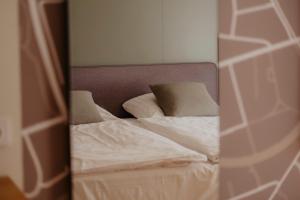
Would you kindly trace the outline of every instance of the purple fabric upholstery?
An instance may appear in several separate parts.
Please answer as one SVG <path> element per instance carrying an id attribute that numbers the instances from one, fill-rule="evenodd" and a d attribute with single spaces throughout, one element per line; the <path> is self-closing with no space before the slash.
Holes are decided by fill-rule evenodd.
<path id="1" fill-rule="evenodd" d="M 115 115 L 122 118 L 132 117 L 132 116 L 122 109 L 122 103 L 129 99 L 139 95 L 151 92 L 149 85 L 151 84 L 166 83 L 182 81 L 196 81 L 205 83 L 211 96 L 218 102 L 218 70 L 215 64 L 211 63 L 194 63 L 192 64 L 166 64 L 144 65 L 129 65 L 107 66 L 96 66 L 72 67 L 71 72 L 71 88 L 74 90 L 88 90 L 92 92 L 95 102 Z"/>

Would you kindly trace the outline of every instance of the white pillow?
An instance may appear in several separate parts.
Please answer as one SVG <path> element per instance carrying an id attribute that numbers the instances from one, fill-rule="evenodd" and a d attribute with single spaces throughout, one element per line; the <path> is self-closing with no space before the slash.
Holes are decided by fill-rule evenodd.
<path id="1" fill-rule="evenodd" d="M 127 101 L 122 105 L 124 109 L 135 117 L 138 118 L 146 118 L 159 117 L 163 117 L 164 115 L 163 111 L 161 109 L 158 105 L 156 99 L 156 98 L 153 93 L 149 93 L 131 99 Z"/>
<path id="2" fill-rule="evenodd" d="M 97 109 L 99 114 L 104 121 L 112 120 L 116 120 L 119 119 L 119 118 L 115 116 L 111 113 L 103 108 L 96 104 Z"/>

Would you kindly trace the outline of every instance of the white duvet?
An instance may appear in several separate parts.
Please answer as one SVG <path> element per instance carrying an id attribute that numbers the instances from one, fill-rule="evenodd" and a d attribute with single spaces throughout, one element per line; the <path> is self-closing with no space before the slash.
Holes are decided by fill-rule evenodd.
<path id="1" fill-rule="evenodd" d="M 138 119 L 146 128 L 160 135 L 170 139 L 183 146 L 203 154 L 207 155 L 208 159 L 213 162 L 219 162 L 219 117 L 163 117 L 161 118 L 144 118 Z"/>
<path id="2" fill-rule="evenodd" d="M 77 175 L 86 174 L 128 170 L 161 167 L 183 166 L 195 162 L 205 161 L 208 160 L 206 156 L 184 147 L 164 137 L 142 128 L 134 126 L 123 120 L 113 120 L 91 124 L 71 126 L 72 152 L 72 167 L 73 173 Z"/>

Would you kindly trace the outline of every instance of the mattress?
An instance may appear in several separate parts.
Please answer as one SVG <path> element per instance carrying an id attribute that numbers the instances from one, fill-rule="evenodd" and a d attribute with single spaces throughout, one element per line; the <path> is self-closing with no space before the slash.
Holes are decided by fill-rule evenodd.
<path id="1" fill-rule="evenodd" d="M 93 200 L 218 200 L 218 165 L 214 165 L 209 163 L 194 163 L 183 167 L 146 169 L 131 171 L 125 171 L 96 175 L 73 176 L 73 196 L 75 200 L 82 200 L 86 199 Z"/>
<path id="2" fill-rule="evenodd" d="M 168 159 L 162 162 L 165 153 L 159 154 L 159 148 L 155 154 L 158 162 L 152 162 L 148 164 L 147 160 L 137 160 L 140 162 L 131 162 L 128 168 L 128 160 L 113 166 L 109 166 L 101 165 L 106 162 L 100 159 L 101 168 L 98 168 L 98 160 L 93 159 L 92 164 L 88 162 L 83 165 L 72 162 L 73 176 L 73 195 L 74 199 L 127 200 L 212 200 L 217 199 L 218 189 L 218 165 L 205 160 L 202 153 L 195 157 L 194 151 L 183 147 L 170 140 L 174 148 L 180 151 L 171 156 L 183 156 L 183 162 L 179 164 Z M 131 137 L 138 137 L 141 131 L 146 134 L 154 134 L 149 129 L 145 131 L 146 125 L 139 120 L 130 119 L 126 120 L 116 120 L 103 123 L 111 127 L 107 131 L 107 137 L 112 132 L 119 130 L 123 130 L 130 127 L 129 133 L 133 127 L 135 134 Z M 78 137 L 75 135 L 87 131 L 88 134 L 94 132 L 91 143 L 95 142 L 96 132 L 89 129 L 99 128 L 99 124 L 92 124 L 88 125 L 80 125 L 79 131 L 72 129 L 72 137 L 77 140 L 77 146 L 81 142 L 85 147 L 82 149 L 89 149 L 83 154 L 79 147 L 75 157 L 82 159 L 89 157 L 89 154 L 95 152 L 91 147 L 86 140 Z M 155 133 L 154 135 L 161 136 L 163 141 L 165 141 L 160 134 Z M 145 140 L 143 148 L 147 148 Z M 122 134 L 122 131 L 117 131 L 117 134 Z M 136 139 L 135 142 L 139 143 L 140 139 Z M 116 170 L 121 167 L 123 170 Z M 116 161 L 121 160 L 117 157 Z M 76 145 L 74 141 L 73 147 Z M 143 155 L 142 151 L 139 155 Z M 102 126 L 101 131 L 104 131 Z M 110 154 L 112 149 L 109 149 Z"/>

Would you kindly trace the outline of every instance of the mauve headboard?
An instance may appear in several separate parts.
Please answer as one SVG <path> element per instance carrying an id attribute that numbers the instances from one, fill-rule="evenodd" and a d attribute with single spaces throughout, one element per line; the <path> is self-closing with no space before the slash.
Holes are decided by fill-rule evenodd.
<path id="1" fill-rule="evenodd" d="M 196 81 L 205 83 L 211 96 L 218 102 L 218 70 L 215 64 L 211 63 L 194 63 L 192 64 L 165 64 L 143 65 L 122 65 L 114 66 L 72 67 L 71 72 L 71 88 L 74 90 L 88 90 L 92 92 L 94 100 L 97 104 L 119 117 L 124 118 L 130 117 L 132 116 L 122 109 L 122 103 L 136 96 L 151 92 L 149 85 L 151 84 L 166 83 L 182 81 Z"/>

